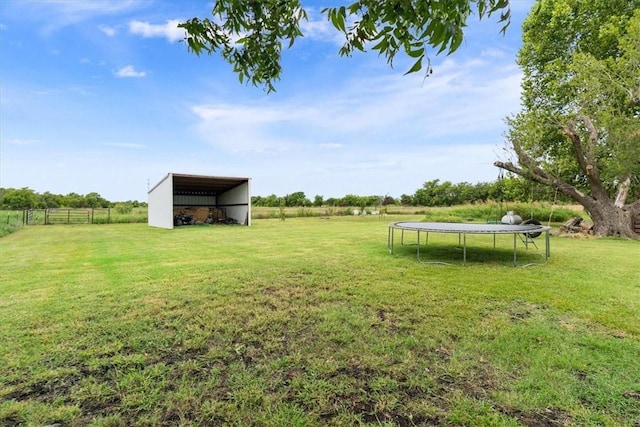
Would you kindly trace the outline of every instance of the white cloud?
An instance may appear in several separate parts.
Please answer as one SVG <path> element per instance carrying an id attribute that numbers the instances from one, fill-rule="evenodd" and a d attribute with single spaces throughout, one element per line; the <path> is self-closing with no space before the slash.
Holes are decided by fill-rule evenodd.
<path id="1" fill-rule="evenodd" d="M 183 21 L 176 19 L 171 20 L 167 20 L 165 24 L 159 25 L 141 21 L 134 20 L 129 23 L 129 31 L 133 34 L 140 35 L 145 38 L 151 38 L 164 37 L 170 42 L 175 42 L 181 40 L 185 37 L 185 30 L 177 26 Z"/>
<path id="2" fill-rule="evenodd" d="M 309 21 L 301 21 L 300 26 L 304 35 L 304 39 L 317 40 L 319 41 L 330 42 L 338 46 L 343 46 L 346 40 L 344 34 L 340 32 L 323 16 L 319 16 L 318 19 L 310 15 Z"/>
<path id="3" fill-rule="evenodd" d="M 146 76 L 146 72 L 142 71 L 137 71 L 134 66 L 130 65 L 121 68 L 114 73 L 117 77 L 122 78 L 139 78 L 144 77 Z"/>
<path id="4" fill-rule="evenodd" d="M 301 105 L 290 104 L 274 105 L 269 104 L 265 105 L 217 104 L 219 105 L 200 105 L 194 106 L 190 109 L 199 120 L 197 131 L 206 142 L 227 152 L 234 153 L 275 153 L 296 150 L 307 143 L 298 136 L 292 137 L 284 130 L 292 130 L 302 124 L 309 123 L 310 119 L 318 114 L 314 108 L 307 108 Z"/>
<path id="5" fill-rule="evenodd" d="M 0 31 L 7 30 L 8 28 L 5 24 L 1 23 L 0 24 Z"/>
<path id="6" fill-rule="evenodd" d="M 112 37 L 116 35 L 116 29 L 113 27 L 102 25 L 98 27 L 102 33 L 103 32 L 106 35 L 110 37 Z"/>

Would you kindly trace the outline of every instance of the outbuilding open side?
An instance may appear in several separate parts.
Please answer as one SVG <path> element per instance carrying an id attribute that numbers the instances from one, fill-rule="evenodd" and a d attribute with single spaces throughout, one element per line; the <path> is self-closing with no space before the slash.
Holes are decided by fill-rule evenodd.
<path id="1" fill-rule="evenodd" d="M 247 226 L 251 225 L 251 209 L 250 178 L 209 176 L 169 173 L 148 192 L 148 222 L 149 226 L 169 229 L 173 229 L 176 224 L 176 212 L 190 212 L 207 208 L 211 213 L 215 212 L 216 221 L 222 214 L 226 218 Z"/>

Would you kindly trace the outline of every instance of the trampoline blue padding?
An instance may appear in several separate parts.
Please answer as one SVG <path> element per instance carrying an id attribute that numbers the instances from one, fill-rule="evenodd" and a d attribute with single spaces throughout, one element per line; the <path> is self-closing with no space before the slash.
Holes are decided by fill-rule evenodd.
<path id="1" fill-rule="evenodd" d="M 404 244 L 404 230 L 417 232 L 417 257 L 420 261 L 420 233 L 426 233 L 426 240 L 425 245 L 428 244 L 428 237 L 429 233 L 454 233 L 459 235 L 459 243 L 463 248 L 463 264 L 466 264 L 466 234 L 490 234 L 494 235 L 494 249 L 496 244 L 495 235 L 500 234 L 513 234 L 513 265 L 517 266 L 517 236 L 523 242 L 528 250 L 530 243 L 537 248 L 533 239 L 545 233 L 545 247 L 544 262 L 546 263 L 550 255 L 549 231 L 551 227 L 544 226 L 536 224 L 520 224 L 516 225 L 508 224 L 455 223 L 439 222 L 396 222 L 388 224 L 388 248 L 390 253 L 393 253 L 394 237 L 394 230 L 398 229 L 402 231 L 401 244 Z M 448 264 L 440 261 L 427 261 L 426 262 L 435 263 Z"/>

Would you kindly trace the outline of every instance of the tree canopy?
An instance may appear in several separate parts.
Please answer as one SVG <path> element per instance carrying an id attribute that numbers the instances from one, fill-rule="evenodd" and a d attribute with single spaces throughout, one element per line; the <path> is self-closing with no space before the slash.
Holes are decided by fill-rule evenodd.
<path id="1" fill-rule="evenodd" d="M 109 201 L 96 192 L 92 192 L 85 195 L 81 195 L 73 192 L 65 195 L 59 194 L 54 194 L 48 191 L 41 194 L 27 187 L 18 189 L 14 188 L 4 188 L 0 187 L 0 210 L 13 210 L 36 209 L 59 208 L 105 208 L 114 206 L 116 204 Z M 147 202 L 128 201 L 124 203 L 134 207 L 145 206 Z"/>
<path id="2" fill-rule="evenodd" d="M 594 221 L 595 233 L 601 235 L 619 235 L 637 238 L 632 229 L 633 218 L 640 212 L 640 163 L 637 158 L 640 151 L 640 0 L 612 0 L 605 2 L 598 0 L 539 0 L 523 25 L 523 46 L 519 53 L 518 62 L 524 73 L 521 112 L 508 120 L 508 139 L 518 162 L 495 162 L 498 166 L 555 189 L 583 205 Z"/>
<path id="3" fill-rule="evenodd" d="M 391 66 L 397 53 L 403 52 L 415 60 L 407 73 L 420 71 L 426 62 L 426 73 L 431 72 L 429 54 L 430 47 L 438 53 L 453 53 L 463 41 L 463 30 L 470 15 L 476 13 L 481 18 L 499 13 L 503 32 L 510 22 L 509 0 L 359 0 L 349 5 L 326 8 L 321 11 L 335 28 L 344 35 L 346 41 L 338 53 L 348 56 L 354 52 L 370 49 L 384 57 Z M 281 76 L 281 57 L 283 45 L 291 47 L 298 38 L 304 35 L 301 29 L 301 22 L 308 19 L 308 14 L 299 0 L 216 0 L 212 9 L 212 17 L 195 17 L 179 25 L 187 31 L 186 43 L 189 49 L 197 55 L 219 53 L 225 61 L 231 64 L 240 81 L 262 86 L 269 92 L 275 90 L 275 83 Z"/>

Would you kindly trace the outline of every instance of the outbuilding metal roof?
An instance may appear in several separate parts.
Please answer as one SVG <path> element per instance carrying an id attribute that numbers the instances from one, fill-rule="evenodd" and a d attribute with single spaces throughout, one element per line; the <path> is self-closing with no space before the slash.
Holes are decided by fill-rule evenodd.
<path id="1" fill-rule="evenodd" d="M 225 177 L 207 176 L 193 175 L 173 174 L 173 188 L 175 194 L 201 194 L 205 193 L 215 195 L 228 191 L 248 181 L 250 178 L 232 177 Z"/>
<path id="2" fill-rule="evenodd" d="M 183 174 L 169 173 L 164 179 L 148 192 L 150 192 L 167 178 L 171 177 L 173 181 L 173 190 L 174 194 L 213 195 L 219 195 L 251 180 L 245 177 L 226 177 Z"/>

